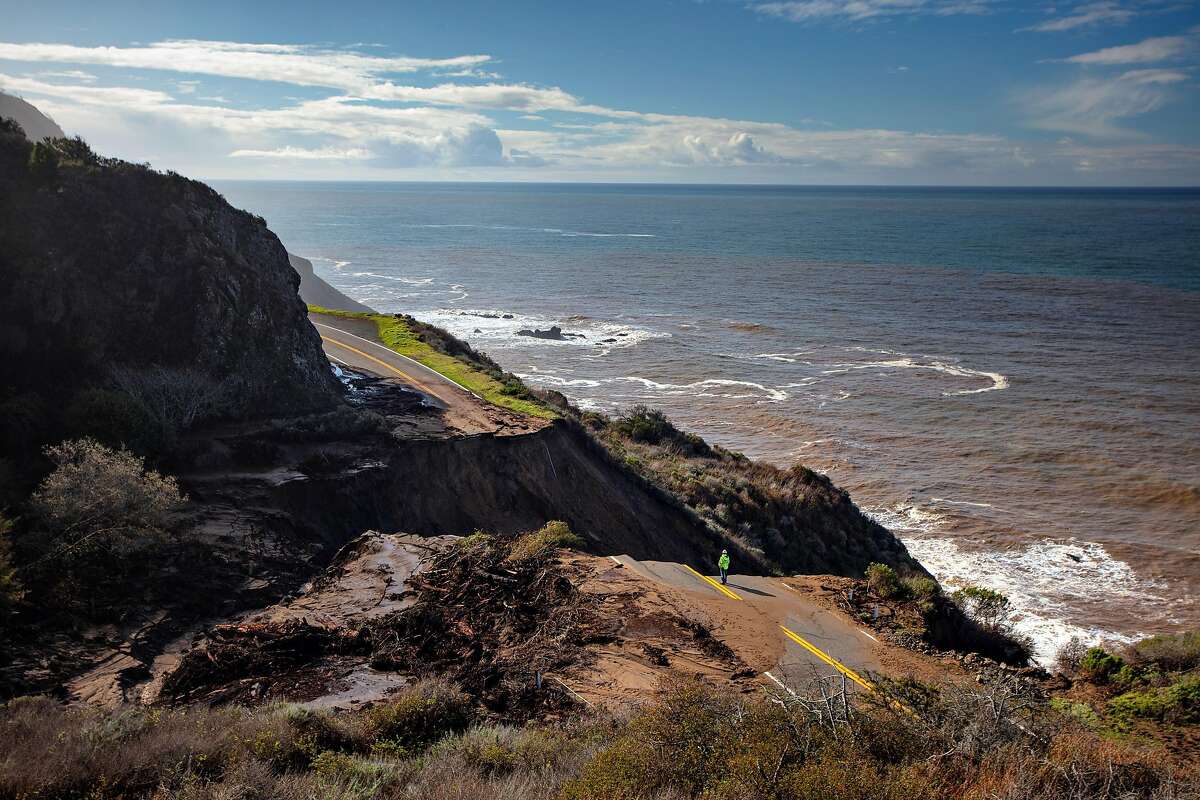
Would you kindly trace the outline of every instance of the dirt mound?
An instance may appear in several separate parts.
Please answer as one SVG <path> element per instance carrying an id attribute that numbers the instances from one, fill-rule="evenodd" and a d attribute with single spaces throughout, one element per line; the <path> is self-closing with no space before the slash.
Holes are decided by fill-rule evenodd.
<path id="1" fill-rule="evenodd" d="M 254 703 L 273 699 L 310 700 L 339 691 L 338 680 L 364 668 L 408 677 L 438 675 L 451 677 L 491 712 L 512 719 L 553 712 L 574 703 L 562 686 L 540 685 L 539 676 L 580 660 L 588 644 L 612 640 L 614 624 L 598 614 L 595 597 L 579 592 L 552 544 L 530 533 L 522 537 L 476 535 L 462 539 L 423 540 L 370 533 L 350 544 L 325 574 L 311 583 L 297 600 L 270 609 L 242 623 L 216 626 L 203 646 L 190 652 L 164 682 L 161 696 L 176 702 L 194 701 Z"/>

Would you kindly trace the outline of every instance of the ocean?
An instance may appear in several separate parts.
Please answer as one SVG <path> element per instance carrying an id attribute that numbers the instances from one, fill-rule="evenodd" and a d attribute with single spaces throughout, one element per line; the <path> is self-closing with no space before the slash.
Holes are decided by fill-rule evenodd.
<path id="1" fill-rule="evenodd" d="M 1019 610 L 1018 630 L 1032 637 L 1044 662 L 1071 636 L 1118 642 L 1200 620 L 1200 190 L 1074 190 L 591 185 L 220 182 L 213 184 L 235 205 L 262 215 L 291 251 L 313 260 L 318 274 L 349 295 L 384 312 L 402 311 L 450 329 L 535 386 L 558 389 L 583 408 L 614 412 L 640 402 L 663 409 L 681 426 L 753 457 L 784 465 L 800 462 L 828 474 L 948 585 L 981 584 L 1004 591 Z M 518 329 L 555 325 L 584 337 L 559 342 L 517 336 Z"/>

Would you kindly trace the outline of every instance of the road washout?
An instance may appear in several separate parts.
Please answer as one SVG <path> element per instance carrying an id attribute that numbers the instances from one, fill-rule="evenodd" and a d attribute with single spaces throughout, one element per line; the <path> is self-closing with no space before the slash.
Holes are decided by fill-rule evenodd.
<path id="1" fill-rule="evenodd" d="M 163 680 L 160 701 L 180 703 L 256 703 L 286 701 L 333 708 L 356 708 L 380 701 L 412 680 L 439 675 L 459 683 L 494 717 L 512 721 L 553 718 L 583 707 L 627 707 L 647 701 L 668 676 L 698 676 L 738 693 L 802 686 L 835 672 L 789 641 L 779 627 L 785 623 L 863 672 L 932 678 L 947 672 L 945 664 L 873 641 L 837 610 L 832 588 L 817 579 L 733 578 L 729 587 L 744 600 L 732 600 L 670 562 L 644 562 L 520 544 L 525 537 L 484 536 L 428 538 L 367 532 L 346 546 L 327 570 L 295 596 L 236 621 L 212 628 Z"/>

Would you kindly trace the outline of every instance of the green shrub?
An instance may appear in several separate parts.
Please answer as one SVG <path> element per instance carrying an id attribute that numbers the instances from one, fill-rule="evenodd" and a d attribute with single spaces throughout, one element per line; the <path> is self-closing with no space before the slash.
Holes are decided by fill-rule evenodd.
<path id="1" fill-rule="evenodd" d="M 904 583 L 905 593 L 910 597 L 919 601 L 931 601 L 941 594 L 941 587 L 937 582 L 931 578 L 923 577 L 905 578 Z"/>
<path id="2" fill-rule="evenodd" d="M 1147 688 L 1130 691 L 1113 698 L 1109 703 L 1109 709 L 1118 719 L 1141 718 L 1168 722 L 1189 724 L 1200 722 L 1200 675 L 1189 675 L 1168 686 Z"/>
<path id="3" fill-rule="evenodd" d="M 40 560 L 68 568 L 62 572 L 79 582 L 81 590 L 104 583 L 119 586 L 129 557 L 143 551 L 165 538 L 170 516 L 187 502 L 174 479 L 145 469 L 143 459 L 126 450 L 113 450 L 92 439 L 79 439 L 46 448 L 45 454 L 57 467 L 36 489 L 29 502 L 31 515 L 42 538 Z"/>
<path id="4" fill-rule="evenodd" d="M 1085 679 L 1094 683 L 1101 684 L 1108 683 L 1111 678 L 1126 666 L 1123 659 L 1108 652 L 1101 647 L 1097 646 L 1088 649 L 1080 661 L 1079 666 L 1079 674 Z"/>
<path id="5" fill-rule="evenodd" d="M 545 557 L 558 548 L 582 549 L 585 543 L 582 538 L 572 532 L 566 522 L 558 521 L 550 521 L 537 531 L 524 534 L 513 542 L 508 560 L 515 561 Z"/>
<path id="6" fill-rule="evenodd" d="M 39 142 L 34 144 L 30 152 L 28 164 L 30 173 L 34 179 L 40 182 L 48 182 L 53 180 L 57 174 L 59 161 L 58 153 L 49 143 Z"/>
<path id="7" fill-rule="evenodd" d="M 1137 642 L 1127 648 L 1126 657 L 1131 663 L 1138 665 L 1154 665 L 1163 671 L 1172 672 L 1186 671 L 1200 667 L 1200 630 L 1175 634 L 1167 634 L 1152 636 Z"/>
<path id="8" fill-rule="evenodd" d="M 472 720 L 473 714 L 470 698 L 448 683 L 430 680 L 421 682 L 405 690 L 400 696 L 370 709 L 368 716 L 371 735 L 379 742 L 413 751 L 433 743 L 447 734 L 465 730 Z"/>
<path id="9" fill-rule="evenodd" d="M 865 573 L 869 590 L 873 591 L 879 598 L 888 599 L 899 597 L 902 592 L 902 585 L 896 571 L 888 565 L 874 562 L 867 566 Z"/>
<path id="10" fill-rule="evenodd" d="M 1010 627 L 1010 620 L 1013 610 L 1009 598 L 1001 593 L 987 588 L 975 586 L 968 586 L 954 592 L 952 598 L 964 614 L 989 630 L 1007 631 Z"/>

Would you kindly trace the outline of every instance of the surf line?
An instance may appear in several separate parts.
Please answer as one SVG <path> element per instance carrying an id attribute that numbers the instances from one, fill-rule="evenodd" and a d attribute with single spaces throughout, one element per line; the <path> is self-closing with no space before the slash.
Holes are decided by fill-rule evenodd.
<path id="1" fill-rule="evenodd" d="M 725 595 L 735 600 L 741 600 L 741 597 L 710 577 L 701 574 L 686 564 L 681 565 L 695 576 L 706 582 Z"/>

